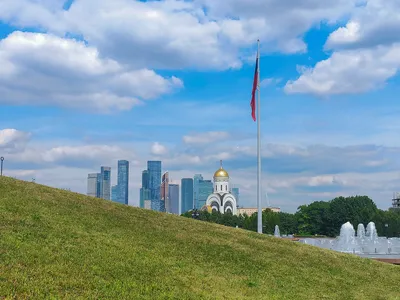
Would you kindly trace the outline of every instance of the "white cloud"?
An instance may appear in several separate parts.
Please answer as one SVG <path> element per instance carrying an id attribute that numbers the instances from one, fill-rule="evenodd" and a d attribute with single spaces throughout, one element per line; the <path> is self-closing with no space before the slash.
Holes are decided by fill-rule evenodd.
<path id="1" fill-rule="evenodd" d="M 168 151 L 167 147 L 157 142 L 156 142 L 152 144 L 151 149 L 151 154 L 158 156 L 162 156 L 166 154 Z"/>
<path id="2" fill-rule="evenodd" d="M 15 129 L 2 129 L 4 130 L 0 130 L 0 150 L 4 151 L 6 153 L 18 152 L 24 150 L 25 146 L 28 141 L 30 137 L 30 134 L 26 132 L 19 131 Z"/>
<path id="3" fill-rule="evenodd" d="M 1 102 L 9 104 L 31 104 L 42 105 L 51 104 L 65 107 L 82 108 L 104 112 L 116 110 L 127 110 L 140 103 L 140 99 L 144 100 L 156 98 L 177 88 L 182 87 L 182 82 L 176 78 L 166 79 L 147 69 L 133 70 L 126 67 L 113 60 L 102 58 L 96 48 L 86 46 L 83 42 L 70 39 L 63 39 L 53 35 L 23 32 L 14 32 L 5 39 L 0 41 L 0 64 L 5 67 L 0 68 L 0 86 Z"/>
<path id="4" fill-rule="evenodd" d="M 189 144 L 208 144 L 216 141 L 220 141 L 225 140 L 230 137 L 229 133 L 220 131 L 212 131 L 214 132 L 198 133 L 184 136 L 183 139 L 184 143 Z"/>
<path id="5" fill-rule="evenodd" d="M 330 34 L 325 45 L 325 50 L 335 50 L 330 58 L 319 62 L 312 68 L 303 67 L 299 69 L 301 75 L 297 80 L 288 82 L 285 87 L 286 93 L 308 93 L 320 96 L 343 94 L 361 93 L 383 87 L 386 81 L 397 74 L 400 67 L 400 37 L 398 33 L 400 28 L 400 2 L 395 0 L 369 0 L 364 2 L 351 12 L 351 17 L 345 26 L 339 28 Z"/>
<path id="6" fill-rule="evenodd" d="M 318 0 L 285 1 L 279 0 L 237 0 L 215 1 L 208 0 L 180 1 L 175 0 L 161 1 L 95 0 L 75 1 L 67 12 L 62 9 L 63 3 L 59 1 L 8 0 L 0 4 L 0 20 L 24 27 L 39 27 L 61 36 L 70 33 L 81 35 L 89 44 L 98 48 L 102 54 L 137 68 L 163 68 L 174 69 L 188 67 L 202 69 L 223 69 L 240 67 L 242 58 L 248 55 L 247 47 L 254 46 L 257 38 L 261 38 L 263 51 L 281 51 L 287 53 L 304 52 L 307 47 L 302 38 L 303 34 L 312 27 L 322 22 L 334 23 L 353 10 L 358 0 L 332 0 L 322 2 Z"/>
<path id="7" fill-rule="evenodd" d="M 399 13 L 400 9 L 400 2 L 396 0 L 367 0 L 365 4 L 354 10 L 351 18 L 345 26 L 339 28 L 329 36 L 325 46 L 326 49 L 332 49 L 370 47 L 378 45 L 389 45 L 396 42 L 400 42 L 400 37 L 398 33 L 400 26 L 400 17 Z"/>
<path id="8" fill-rule="evenodd" d="M 400 65 L 400 44 L 395 44 L 391 46 L 379 46 L 369 49 L 353 50 L 349 50 L 334 52 L 330 58 L 319 62 L 312 68 L 300 68 L 301 74 L 297 80 L 287 82 L 285 89 L 285 93 L 308 93 L 320 96 L 340 94 L 363 93 L 381 87 L 385 84 L 386 80 L 394 76 L 398 72 Z"/>

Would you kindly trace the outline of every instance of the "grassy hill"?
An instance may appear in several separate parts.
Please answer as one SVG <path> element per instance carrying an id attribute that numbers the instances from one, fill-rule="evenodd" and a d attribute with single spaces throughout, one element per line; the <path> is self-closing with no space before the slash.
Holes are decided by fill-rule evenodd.
<path id="1" fill-rule="evenodd" d="M 3 177 L 0 181 L 0 298 L 36 299 L 45 298 L 82 299 L 369 299 L 400 299 L 400 267 L 274 238 L 243 230 L 125 206 L 65 191 Z"/>

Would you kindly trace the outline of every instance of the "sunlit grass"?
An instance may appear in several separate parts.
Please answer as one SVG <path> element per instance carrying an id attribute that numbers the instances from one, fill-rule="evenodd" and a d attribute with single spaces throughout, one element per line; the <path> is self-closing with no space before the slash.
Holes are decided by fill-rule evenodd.
<path id="1" fill-rule="evenodd" d="M 10 299 L 14 298 L 111 299 L 400 299 L 400 267 L 270 237 L 247 231 L 126 206 L 65 191 L 3 177 L 0 181 L 0 298 Z"/>

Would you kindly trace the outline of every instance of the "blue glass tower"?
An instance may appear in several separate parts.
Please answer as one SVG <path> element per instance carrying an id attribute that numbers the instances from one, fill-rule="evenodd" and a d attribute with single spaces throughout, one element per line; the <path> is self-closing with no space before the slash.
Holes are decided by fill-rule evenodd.
<path id="1" fill-rule="evenodd" d="M 148 170 L 144 170 L 143 172 L 142 170 L 142 186 L 140 190 L 140 208 L 144 208 L 144 201 L 146 200 L 150 200 L 149 181 L 149 174 Z"/>
<path id="2" fill-rule="evenodd" d="M 161 206 L 160 192 L 161 182 L 161 161 L 148 161 L 147 163 L 149 191 L 150 192 L 151 208 L 153 210 L 160 211 L 164 211 L 165 208 Z"/>
<path id="3" fill-rule="evenodd" d="M 180 214 L 179 199 L 179 185 L 177 184 L 169 184 L 169 193 L 170 211 L 168 212 L 179 215 Z"/>
<path id="4" fill-rule="evenodd" d="M 121 203 L 128 205 L 129 185 L 129 161 L 125 160 L 119 160 L 118 163 L 118 174 L 117 183 L 118 189 L 117 196 L 118 194 L 117 201 Z"/>
<path id="5" fill-rule="evenodd" d="M 181 181 L 181 213 L 184 213 L 192 209 L 193 209 L 194 205 L 193 190 L 193 179 L 191 178 L 183 178 Z"/>
<path id="6" fill-rule="evenodd" d="M 118 185 L 114 185 L 116 186 L 112 186 L 111 191 L 111 200 L 115 202 L 119 202 L 118 199 Z"/>
<path id="7" fill-rule="evenodd" d="M 201 209 L 206 203 L 206 201 L 209 195 L 213 193 L 213 182 L 210 180 L 199 180 L 198 183 L 198 195 L 197 199 L 196 206 L 197 209 Z"/>
<path id="8" fill-rule="evenodd" d="M 111 169 L 110 167 L 102 166 L 101 168 L 101 172 L 100 191 L 100 197 L 107 200 L 111 200 Z"/>

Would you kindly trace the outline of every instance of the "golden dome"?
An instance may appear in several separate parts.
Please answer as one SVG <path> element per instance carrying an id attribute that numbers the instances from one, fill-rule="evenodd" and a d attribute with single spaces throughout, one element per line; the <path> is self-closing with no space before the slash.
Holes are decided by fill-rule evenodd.
<path id="1" fill-rule="evenodd" d="M 220 162 L 220 167 L 214 174 L 214 178 L 219 177 L 229 177 L 229 176 L 228 172 L 224 169 L 223 170 L 222 163 L 222 159 Z"/>

